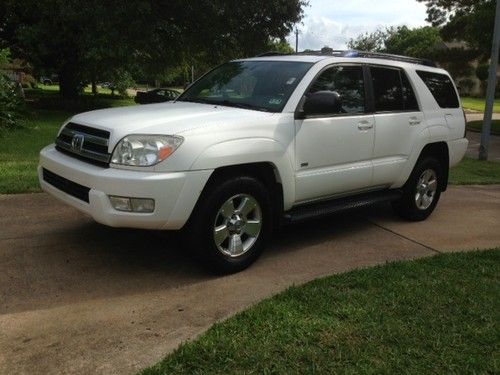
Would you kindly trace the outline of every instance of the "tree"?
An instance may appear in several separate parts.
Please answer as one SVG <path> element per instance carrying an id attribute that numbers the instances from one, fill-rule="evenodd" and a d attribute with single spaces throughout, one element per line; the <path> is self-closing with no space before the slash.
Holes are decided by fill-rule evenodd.
<path id="1" fill-rule="evenodd" d="M 106 1 L 96 0 L 4 0 L 0 6 L 0 36 L 11 48 L 13 53 L 26 59 L 39 69 L 52 70 L 58 73 L 60 82 L 60 91 L 63 97 L 72 98 L 77 96 L 82 85 L 112 76 L 117 72 L 143 70 L 151 74 L 161 74 L 178 65 L 192 65 L 199 61 L 208 64 L 215 64 L 231 58 L 253 55 L 265 50 L 270 38 L 282 40 L 303 17 L 303 7 L 307 5 L 307 0 L 247 0 L 235 6 L 232 0 L 200 0 L 192 3 L 181 0 L 110 0 Z"/>
<path id="2" fill-rule="evenodd" d="M 425 58 L 432 57 L 435 51 L 435 46 L 441 42 L 438 29 L 431 27 L 423 27 L 411 29 L 405 26 L 391 27 L 384 30 L 380 29 L 372 33 L 366 33 L 361 35 L 354 39 L 351 39 L 348 43 L 349 48 L 365 51 L 380 52 L 402 55 Z"/>
<path id="3" fill-rule="evenodd" d="M 351 39 L 347 44 L 348 48 L 361 51 L 378 52 L 382 51 L 384 49 L 385 41 L 388 35 L 388 29 L 385 30 L 379 29 L 374 32 L 362 34 L 355 38 Z"/>
<path id="4" fill-rule="evenodd" d="M 432 23 L 432 25 L 441 27 L 441 34 L 444 39 L 448 41 L 455 40 L 462 40 L 467 42 L 470 48 L 478 50 L 484 59 L 488 58 L 491 51 L 496 0 L 416 0 L 426 4 L 427 10 L 427 21 Z"/>
<path id="5" fill-rule="evenodd" d="M 390 29 L 384 44 L 385 44 L 384 52 L 422 58 L 429 58 L 433 56 L 437 46 L 442 40 L 439 34 L 439 30 L 429 26 L 411 29 L 405 26 Z"/>
<path id="6" fill-rule="evenodd" d="M 268 51 L 284 53 L 285 54 L 291 54 L 295 52 L 295 51 L 289 44 L 286 40 L 274 39 L 276 40 L 269 40 L 268 45 L 267 47 Z"/>
<path id="7" fill-rule="evenodd" d="M 9 49 L 0 49 L 0 131 L 13 128 L 19 125 L 19 121 L 23 111 L 23 102 L 22 95 L 20 95 L 20 90 L 22 90 L 18 83 L 12 82 L 7 75 L 2 73 L 2 69 L 12 65 L 12 61 L 10 58 L 10 53 Z"/>

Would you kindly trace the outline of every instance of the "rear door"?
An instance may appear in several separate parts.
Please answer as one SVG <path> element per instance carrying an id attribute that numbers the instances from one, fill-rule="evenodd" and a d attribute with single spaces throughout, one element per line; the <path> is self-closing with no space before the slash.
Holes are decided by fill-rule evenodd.
<path id="1" fill-rule="evenodd" d="M 416 138 L 425 127 L 425 118 L 419 107 L 413 87 L 405 71 L 401 68 L 375 65 L 370 67 L 370 82 L 372 87 L 375 125 L 375 140 L 373 156 L 373 185 L 381 187 L 392 185 L 400 175 L 407 162 Z"/>

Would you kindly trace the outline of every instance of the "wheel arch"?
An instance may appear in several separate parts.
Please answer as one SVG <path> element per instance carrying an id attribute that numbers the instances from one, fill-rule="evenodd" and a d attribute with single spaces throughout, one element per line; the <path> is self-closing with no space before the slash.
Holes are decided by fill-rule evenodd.
<path id="1" fill-rule="evenodd" d="M 417 161 L 423 158 L 428 156 L 432 156 L 436 158 L 440 163 L 443 169 L 443 178 L 440 184 L 441 191 L 446 191 L 448 185 L 449 173 L 449 151 L 447 143 L 443 141 L 438 142 L 430 143 L 423 148 Z"/>
<path id="2" fill-rule="evenodd" d="M 244 176 L 248 176 L 253 177 L 262 182 L 269 190 L 271 197 L 271 201 L 275 203 L 273 207 L 273 215 L 277 225 L 278 224 L 284 209 L 284 192 L 280 172 L 275 164 L 271 162 L 253 162 L 250 163 L 227 165 L 216 168 L 211 175 L 199 197 L 193 212 L 195 212 L 199 202 L 204 198 L 213 185 L 218 183 L 219 181 L 228 179 L 233 177 Z"/>

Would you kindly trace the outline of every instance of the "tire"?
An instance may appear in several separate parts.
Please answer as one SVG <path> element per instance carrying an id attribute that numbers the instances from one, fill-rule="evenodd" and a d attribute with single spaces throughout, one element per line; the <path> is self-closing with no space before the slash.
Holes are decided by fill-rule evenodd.
<path id="1" fill-rule="evenodd" d="M 248 267 L 261 255 L 266 243 L 272 232 L 272 205 L 269 192 L 261 181 L 249 176 L 239 176 L 213 181 L 201 197 L 183 233 L 184 241 L 206 268 L 217 274 L 228 274 L 240 271 Z"/>
<path id="2" fill-rule="evenodd" d="M 418 161 L 408 180 L 403 188 L 403 196 L 398 200 L 392 203 L 394 210 L 403 218 L 412 221 L 421 221 L 426 219 L 434 210 L 439 200 L 441 193 L 441 189 L 444 176 L 443 167 L 439 161 L 434 157 L 430 156 L 426 156 Z"/>

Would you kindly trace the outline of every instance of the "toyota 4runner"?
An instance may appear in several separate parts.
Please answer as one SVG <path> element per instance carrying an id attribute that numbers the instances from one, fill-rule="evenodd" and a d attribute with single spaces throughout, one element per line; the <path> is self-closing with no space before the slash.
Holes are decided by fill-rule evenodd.
<path id="1" fill-rule="evenodd" d="M 76 115 L 64 123 L 54 143 L 41 150 L 38 172 L 42 188 L 64 202 L 90 215 L 98 222 L 109 226 L 172 230 L 182 230 L 189 248 L 197 251 L 212 269 L 222 273 L 236 272 L 250 265 L 261 253 L 274 228 L 283 222 L 297 222 L 380 201 L 389 201 L 400 216 L 409 220 L 424 220 L 431 214 L 447 185 L 449 168 L 461 160 L 466 151 L 465 120 L 456 89 L 448 73 L 428 61 L 398 56 L 352 51 L 335 51 L 328 54 L 317 53 L 285 55 L 270 54 L 226 63 L 207 73 L 194 83 L 176 100 L 166 103 L 99 110 Z"/>

